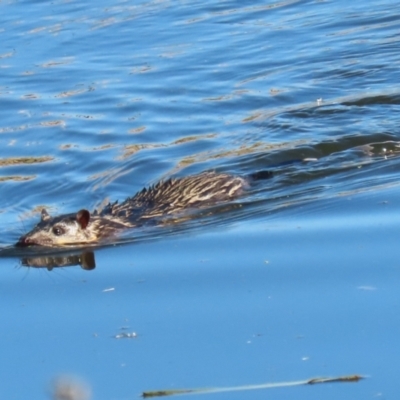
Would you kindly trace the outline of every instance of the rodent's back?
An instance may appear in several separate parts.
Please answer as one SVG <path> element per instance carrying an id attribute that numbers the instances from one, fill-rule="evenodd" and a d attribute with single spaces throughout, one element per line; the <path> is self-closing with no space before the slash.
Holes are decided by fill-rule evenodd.
<path id="1" fill-rule="evenodd" d="M 165 181 L 161 181 L 155 185 L 144 189 L 132 197 L 127 199 L 121 204 L 115 203 L 105 208 L 102 213 L 114 215 L 127 220 L 140 222 L 151 218 L 164 216 L 183 212 L 187 210 L 207 207 L 214 204 L 231 200 L 240 196 L 248 186 L 248 179 L 223 173 L 207 172 L 202 174 L 179 178 L 172 178 Z"/>

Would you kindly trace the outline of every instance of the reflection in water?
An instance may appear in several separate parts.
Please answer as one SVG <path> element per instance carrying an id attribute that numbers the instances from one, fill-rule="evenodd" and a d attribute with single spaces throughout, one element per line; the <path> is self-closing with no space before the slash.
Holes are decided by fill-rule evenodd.
<path id="1" fill-rule="evenodd" d="M 85 251 L 79 254 L 71 254 L 64 256 L 60 255 L 56 256 L 47 255 L 49 256 L 42 256 L 34 257 L 36 256 L 26 257 L 21 259 L 21 263 L 23 266 L 39 268 L 46 268 L 50 271 L 54 268 L 80 265 L 82 269 L 87 270 L 91 270 L 95 269 L 95 258 L 94 253 L 90 251 L 88 252 Z"/>
<path id="2" fill-rule="evenodd" d="M 66 251 L 65 249 L 54 249 L 34 247 L 21 250 L 14 247 L 8 247 L 6 248 L 0 249 L 0 257 L 9 258 L 19 258 L 22 266 L 38 268 L 47 268 L 50 272 L 53 268 L 75 266 L 81 266 L 82 269 L 87 270 L 94 270 L 96 266 L 94 251 L 83 249 L 75 249 Z"/>

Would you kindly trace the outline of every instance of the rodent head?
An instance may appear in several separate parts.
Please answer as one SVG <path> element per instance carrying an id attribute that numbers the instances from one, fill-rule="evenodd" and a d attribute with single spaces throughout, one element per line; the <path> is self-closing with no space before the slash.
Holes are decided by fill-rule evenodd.
<path id="1" fill-rule="evenodd" d="M 41 213 L 41 220 L 36 227 L 25 235 L 21 236 L 16 245 L 22 247 L 34 245 L 53 247 L 78 244 L 82 244 L 92 242 L 98 240 L 97 230 L 94 223 L 89 224 L 91 218 L 89 210 L 83 209 L 76 213 L 72 214 L 66 214 L 59 216 L 51 217 L 44 208 Z"/>

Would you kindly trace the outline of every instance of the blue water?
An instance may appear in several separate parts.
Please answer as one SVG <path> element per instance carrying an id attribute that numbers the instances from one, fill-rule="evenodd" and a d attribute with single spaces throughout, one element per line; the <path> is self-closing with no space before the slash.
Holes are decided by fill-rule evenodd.
<path id="1" fill-rule="evenodd" d="M 72 373 L 91 387 L 93 399 L 131 399 L 148 390 L 242 385 L 361 373 L 369 378 L 354 384 L 332 384 L 207 395 L 211 398 L 237 398 L 314 399 L 395 398 L 399 324 L 396 315 L 400 302 L 397 286 L 400 276 L 396 254 L 399 222 L 400 72 L 399 5 L 394 1 L 349 2 L 341 1 L 257 1 L 249 5 L 236 1 L 201 2 L 137 1 L 86 2 L 68 1 L 39 2 L 11 0 L 0 2 L 0 247 L 10 246 L 36 223 L 43 207 L 53 214 L 99 209 L 110 201 L 121 200 L 162 179 L 213 170 L 241 175 L 267 169 L 275 171 L 272 179 L 258 183 L 232 206 L 178 227 L 128 233 L 128 243 L 94 250 L 88 270 L 78 265 L 59 267 L 61 256 L 48 254 L 29 262 L 32 253 L 0 256 L 0 304 L 3 327 L 1 336 L 0 397 L 9 399 L 48 398 L 53 378 Z M 117 338 L 126 333 L 135 337 Z"/>

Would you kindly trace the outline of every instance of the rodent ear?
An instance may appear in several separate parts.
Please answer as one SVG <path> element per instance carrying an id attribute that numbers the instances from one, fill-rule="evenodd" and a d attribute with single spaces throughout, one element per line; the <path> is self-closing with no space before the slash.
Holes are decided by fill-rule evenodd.
<path id="1" fill-rule="evenodd" d="M 50 219 L 50 215 L 47 213 L 46 209 L 42 209 L 41 212 L 41 221 L 45 221 L 49 219 Z"/>
<path id="2" fill-rule="evenodd" d="M 90 213 L 88 210 L 84 209 L 81 209 L 76 215 L 76 219 L 82 229 L 86 229 L 90 219 Z"/>

